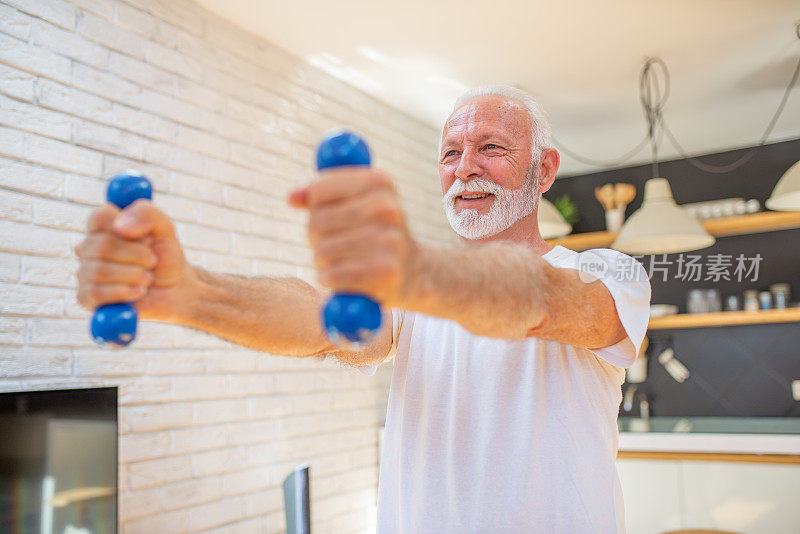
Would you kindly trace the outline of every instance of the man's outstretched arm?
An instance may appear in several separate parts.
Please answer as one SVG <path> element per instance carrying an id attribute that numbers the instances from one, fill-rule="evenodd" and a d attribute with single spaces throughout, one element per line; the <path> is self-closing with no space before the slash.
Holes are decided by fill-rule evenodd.
<path id="1" fill-rule="evenodd" d="M 619 319 L 613 298 L 601 281 L 581 282 L 577 270 L 554 267 L 531 249 L 512 243 L 500 243 L 462 249 L 445 249 L 430 247 L 420 247 L 402 306 L 436 316 L 452 319 L 474 334 L 490 337 L 520 339 L 531 336 L 559 341 L 584 348 L 600 348 L 615 344 L 625 338 L 625 331 Z"/>
<path id="2" fill-rule="evenodd" d="M 554 268 L 533 250 L 518 244 L 500 243 L 459 249 L 424 246 L 411 239 L 392 179 L 382 172 L 370 169 L 349 168 L 325 171 L 319 180 L 292 193 L 289 200 L 292 205 L 310 211 L 309 234 L 320 282 L 325 286 L 339 291 L 369 294 L 384 304 L 453 320 L 480 336 L 520 339 L 532 336 L 555 340 L 586 348 L 602 348 L 621 341 L 625 336 L 612 296 L 602 282 L 582 283 L 576 270 Z"/>
<path id="3" fill-rule="evenodd" d="M 173 316 L 173 322 L 208 332 L 241 345 L 272 354 L 303 357 L 331 354 L 353 365 L 367 365 L 384 361 L 391 344 L 391 315 L 384 313 L 384 327 L 374 342 L 359 351 L 344 350 L 332 344 L 320 326 L 320 311 L 325 297 L 313 286 L 297 278 L 249 278 L 213 273 L 194 267 L 197 278 Z"/>
<path id="4" fill-rule="evenodd" d="M 383 361 L 391 346 L 391 328 L 386 328 L 372 344 L 357 352 L 340 350 L 329 342 L 320 326 L 319 311 L 324 295 L 309 284 L 297 279 L 247 278 L 210 273 L 187 263 L 171 221 L 149 201 L 138 201 L 123 211 L 109 205 L 95 211 L 89 221 L 87 238 L 75 249 L 80 259 L 78 301 L 90 311 L 103 304 L 115 302 L 134 302 L 141 318 L 193 327 L 219 336 L 239 344 L 269 353 L 300 357 L 333 354 L 352 364 L 363 365 Z"/>

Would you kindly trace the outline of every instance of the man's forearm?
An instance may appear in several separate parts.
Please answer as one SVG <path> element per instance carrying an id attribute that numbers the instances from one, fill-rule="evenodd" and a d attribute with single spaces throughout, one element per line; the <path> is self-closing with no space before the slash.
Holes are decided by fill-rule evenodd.
<path id="1" fill-rule="evenodd" d="M 188 285 L 170 317 L 170 322 L 202 330 L 244 346 L 272 354 L 299 357 L 319 356 L 330 354 L 352 365 L 368 365 L 382 361 L 388 353 L 391 342 L 391 316 L 384 314 L 384 322 L 388 324 L 371 343 L 356 351 L 343 349 L 334 345 L 329 341 L 320 324 L 319 313 L 324 297 L 318 290 L 302 280 L 290 278 L 245 278 L 229 275 L 211 273 L 193 266 L 193 282 Z"/>
<path id="2" fill-rule="evenodd" d="M 486 336 L 516 339 L 525 338 L 528 331 L 542 322 L 548 284 L 548 274 L 543 265 L 547 263 L 532 250 L 512 244 L 501 243 L 460 249 L 445 249 L 421 246 L 401 307 L 427 314 L 454 320 L 473 333 Z"/>
<path id="3" fill-rule="evenodd" d="M 326 338 L 317 320 L 322 297 L 316 289 L 299 279 L 283 278 L 246 278 L 230 275 L 213 273 L 194 267 L 195 279 L 184 291 L 169 321 L 202 330 L 245 346 L 267 353 L 301 357 L 320 355 L 333 352 L 334 348 Z"/>

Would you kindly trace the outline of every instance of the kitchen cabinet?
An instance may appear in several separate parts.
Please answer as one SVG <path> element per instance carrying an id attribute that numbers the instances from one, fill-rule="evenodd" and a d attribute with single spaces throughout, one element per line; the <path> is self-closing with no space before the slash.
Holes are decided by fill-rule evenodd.
<path id="1" fill-rule="evenodd" d="M 625 505 L 626 527 L 628 534 L 653 534 L 680 528 L 684 525 L 681 501 L 680 462 L 676 461 L 642 460 L 628 460 L 618 459 L 616 463 L 622 488 Z"/>
<path id="2" fill-rule="evenodd" d="M 671 529 L 688 528 L 715 528 L 750 534 L 796 534 L 800 529 L 800 508 L 797 504 L 797 497 L 800 493 L 800 465 L 717 461 L 618 459 L 617 466 L 625 500 L 626 522 L 628 534 L 657 534 Z"/>

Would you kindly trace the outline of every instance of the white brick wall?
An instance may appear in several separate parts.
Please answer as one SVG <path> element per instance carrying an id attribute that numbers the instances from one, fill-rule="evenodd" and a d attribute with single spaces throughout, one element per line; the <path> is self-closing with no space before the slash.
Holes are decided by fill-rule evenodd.
<path id="1" fill-rule="evenodd" d="M 436 131 L 183 0 L 0 0 L 0 391 L 117 385 L 120 397 L 120 532 L 282 532 L 284 527 L 281 481 L 295 465 L 308 461 L 312 467 L 312 507 L 315 532 L 368 532 L 374 527 L 377 478 L 377 431 L 385 410 L 386 369 L 376 377 L 366 377 L 328 360 L 291 358 L 255 353 L 203 334 L 162 324 L 142 324 L 137 345 L 121 352 L 95 348 L 87 333 L 88 314 L 76 304 L 73 247 L 81 240 L 88 213 L 103 201 L 106 178 L 126 166 L 143 170 L 156 185 L 156 203 L 175 219 L 190 260 L 212 269 L 251 275 L 296 276 L 314 282 L 302 213 L 288 209 L 284 198 L 296 182 L 313 178 L 312 157 L 315 142 L 326 128 L 345 124 L 366 133 L 378 165 L 395 175 L 413 233 L 425 242 L 453 242 L 439 205 L 435 161 Z"/>

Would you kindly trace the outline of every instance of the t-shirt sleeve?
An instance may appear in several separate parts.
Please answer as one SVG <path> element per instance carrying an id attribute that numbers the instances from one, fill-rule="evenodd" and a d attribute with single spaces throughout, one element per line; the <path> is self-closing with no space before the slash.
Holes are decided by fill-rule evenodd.
<path id="1" fill-rule="evenodd" d="M 630 367 L 635 361 L 646 334 L 649 321 L 650 309 L 651 287 L 645 268 L 636 259 L 621 252 L 611 249 L 594 249 L 589 251 L 606 261 L 608 268 L 599 278 L 609 291 L 614 301 L 616 310 L 627 337 L 614 345 L 596 349 L 588 349 L 593 353 L 614 365 L 624 368 Z"/>
<path id="2" fill-rule="evenodd" d="M 403 321 L 405 313 L 405 310 L 391 309 L 392 326 L 392 341 L 389 351 L 384 359 L 380 362 L 370 365 L 356 367 L 360 372 L 368 376 L 374 375 L 377 369 L 380 364 L 395 357 L 397 350 L 399 334 Z"/>
<path id="3" fill-rule="evenodd" d="M 612 296 L 619 319 L 628 337 L 613 345 L 589 350 L 601 358 L 616 366 L 624 368 L 630 367 L 635 361 L 647 331 L 649 319 L 649 309 L 651 293 L 650 283 L 645 268 L 636 259 L 621 252 L 611 249 L 594 249 L 574 255 L 568 267 L 577 268 L 581 273 L 581 280 L 592 281 L 599 278 Z"/>

